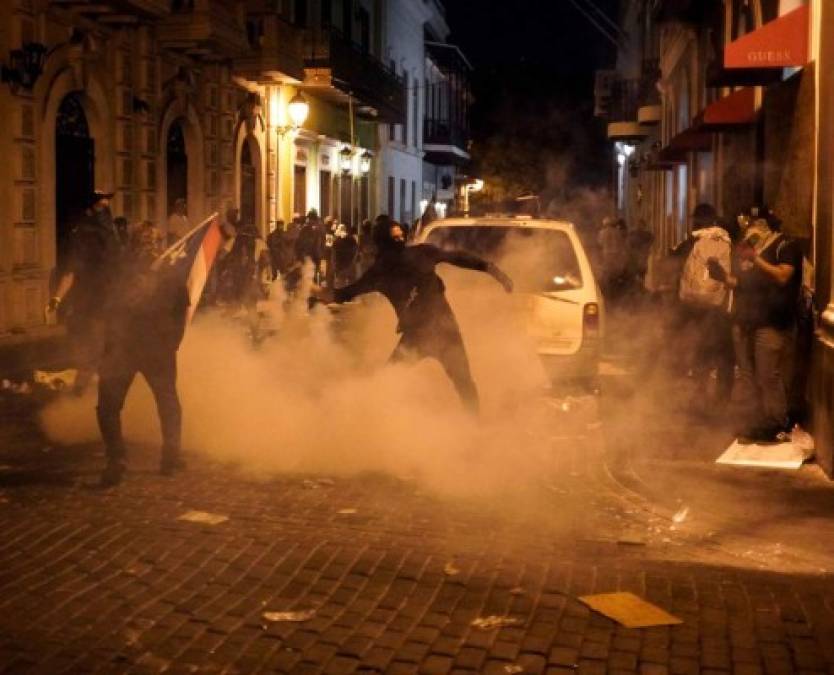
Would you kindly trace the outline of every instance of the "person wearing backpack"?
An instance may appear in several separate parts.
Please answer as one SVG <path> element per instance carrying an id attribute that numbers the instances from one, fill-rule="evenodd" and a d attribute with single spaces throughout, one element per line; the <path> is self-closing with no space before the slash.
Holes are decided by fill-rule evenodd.
<path id="1" fill-rule="evenodd" d="M 789 426 L 787 390 L 782 370 L 784 358 L 792 340 L 792 330 L 796 321 L 802 274 L 802 253 L 798 244 L 781 233 L 781 221 L 767 208 L 754 209 L 752 222 L 737 248 L 736 264 L 729 275 L 717 261 L 710 261 L 710 274 L 734 292 L 733 338 L 739 373 L 737 397 L 745 409 L 745 424 L 740 433 L 740 442 L 773 443 L 788 440 Z"/>
<path id="2" fill-rule="evenodd" d="M 681 307 L 685 344 L 689 347 L 690 367 L 699 385 L 697 389 L 699 394 L 705 390 L 710 369 L 716 368 L 718 376 L 715 405 L 710 409 L 719 410 L 729 401 L 733 386 L 734 370 L 733 346 L 729 310 L 729 293 L 724 284 L 711 277 L 708 260 L 715 260 L 724 270 L 729 271 L 731 266 L 731 240 L 726 228 L 721 225 L 716 211 L 711 204 L 698 204 L 692 214 L 692 232 L 689 238 L 681 244 L 675 252 L 685 258 L 678 289 L 678 296 Z M 699 411 L 706 413 L 709 409 Z"/>

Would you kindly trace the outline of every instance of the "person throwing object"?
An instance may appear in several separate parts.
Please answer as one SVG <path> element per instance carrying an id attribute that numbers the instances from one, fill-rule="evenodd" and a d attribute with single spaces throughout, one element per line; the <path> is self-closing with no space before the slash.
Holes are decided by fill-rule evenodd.
<path id="1" fill-rule="evenodd" d="M 435 270 L 436 264 L 445 263 L 490 274 L 510 293 L 513 287 L 511 279 L 495 265 L 478 257 L 462 251 L 447 251 L 430 244 L 423 244 L 406 247 L 404 231 L 400 225 L 384 214 L 376 219 L 372 235 L 378 251 L 374 264 L 354 283 L 339 289 L 315 289 L 314 297 L 323 302 L 347 302 L 360 295 L 377 291 L 387 298 L 396 312 L 401 339 L 390 358 L 391 362 L 430 357 L 438 360 L 452 381 L 462 401 L 470 412 L 477 413 L 479 406 L 477 389 L 473 380 L 459 327 L 445 295 L 445 286 Z"/>

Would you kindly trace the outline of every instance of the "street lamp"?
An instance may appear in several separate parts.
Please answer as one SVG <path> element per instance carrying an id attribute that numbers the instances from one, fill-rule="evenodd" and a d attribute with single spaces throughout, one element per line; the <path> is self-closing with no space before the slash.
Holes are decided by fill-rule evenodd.
<path id="1" fill-rule="evenodd" d="M 292 126 L 296 129 L 302 127 L 307 118 L 309 113 L 309 104 L 300 92 L 297 92 L 293 98 L 289 102 L 287 108 L 289 117 L 292 123 Z"/>
<path id="2" fill-rule="evenodd" d="M 287 104 L 287 114 L 291 124 L 283 125 L 276 125 L 276 130 L 279 135 L 283 136 L 288 133 L 297 131 L 303 125 L 307 118 L 309 113 L 309 104 L 300 92 L 297 92 Z M 272 102 L 270 113 L 271 119 L 277 119 L 278 115 L 278 108 L 277 97 Z"/>
<path id="3" fill-rule="evenodd" d="M 360 157 L 360 163 L 359 165 L 360 171 L 363 175 L 367 175 L 370 172 L 372 155 L 367 149 Z"/>
<path id="4" fill-rule="evenodd" d="M 353 154 L 352 150 L 349 146 L 345 145 L 342 149 L 339 154 L 340 162 L 340 168 L 342 172 L 346 174 L 351 172 L 352 166 L 352 158 Z"/>
<path id="5" fill-rule="evenodd" d="M 8 83 L 13 93 L 17 92 L 21 86 L 29 91 L 33 88 L 36 81 L 43 71 L 43 66 L 47 51 L 46 47 L 40 43 L 30 42 L 24 44 L 22 48 L 10 51 L 10 67 L 3 65 L 0 74 L 2 81 Z"/>

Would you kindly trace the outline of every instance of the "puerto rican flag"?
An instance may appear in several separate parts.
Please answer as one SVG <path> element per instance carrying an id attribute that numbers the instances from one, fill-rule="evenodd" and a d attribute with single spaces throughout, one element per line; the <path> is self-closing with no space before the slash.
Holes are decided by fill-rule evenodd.
<path id="1" fill-rule="evenodd" d="M 178 285 L 185 285 L 189 301 L 186 320 L 190 322 L 196 310 L 210 272 L 222 242 L 219 215 L 214 213 L 191 230 L 156 259 L 153 268 L 173 278 L 173 282 Z"/>

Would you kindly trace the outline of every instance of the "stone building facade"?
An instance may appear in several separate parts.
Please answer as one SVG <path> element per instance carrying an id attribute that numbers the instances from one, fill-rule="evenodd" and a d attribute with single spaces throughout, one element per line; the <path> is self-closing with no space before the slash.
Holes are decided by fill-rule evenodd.
<path id="1" fill-rule="evenodd" d="M 6 207 L 0 225 L 0 338 L 29 340 L 57 330 L 44 324 L 43 309 L 66 254 L 67 235 L 83 210 L 85 197 L 93 188 L 114 192 L 113 213 L 134 222 L 149 220 L 164 226 L 175 199 L 186 198 L 192 225 L 229 204 L 239 206 L 242 218 L 266 233 L 279 221 L 311 208 L 355 222 L 377 210 L 371 185 L 378 177 L 372 161 L 377 125 L 403 120 L 403 81 L 383 63 L 385 0 L 345 0 L 337 5 L 323 0 L 114 0 L 92 3 L 81 0 L 8 0 L 0 5 L 0 58 L 6 59 L 0 94 L 0 117 L 6 132 L 0 136 L 0 198 Z M 291 128 L 286 105 L 300 91 L 311 111 L 302 128 Z"/>

